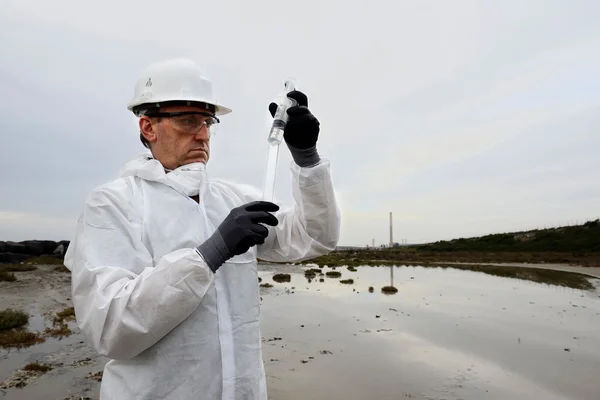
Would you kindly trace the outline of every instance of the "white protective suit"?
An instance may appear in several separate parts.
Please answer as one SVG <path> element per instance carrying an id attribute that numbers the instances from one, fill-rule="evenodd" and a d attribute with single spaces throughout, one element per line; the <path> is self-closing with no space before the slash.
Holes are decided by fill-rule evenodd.
<path id="1" fill-rule="evenodd" d="M 340 215 L 330 175 L 330 163 L 324 159 L 313 168 L 301 168 L 291 163 L 294 204 L 275 213 L 279 221 L 278 227 L 266 226 L 271 231 L 265 243 L 229 260 L 213 273 L 194 249 L 211 235 L 233 208 L 261 198 L 259 191 L 251 187 L 208 178 L 201 163 L 199 168 L 185 167 L 166 173 L 160 163 L 145 154 L 128 163 L 119 178 L 94 189 L 87 199 L 64 262 L 72 272 L 72 296 L 78 325 L 97 352 L 110 358 L 104 370 L 100 400 L 135 399 L 267 399 L 266 383 L 261 351 L 261 336 L 259 326 L 260 298 L 256 257 L 269 261 L 288 262 L 312 258 L 330 252 L 337 245 L 340 229 Z M 195 186 L 199 188 L 200 203 L 188 197 Z"/>

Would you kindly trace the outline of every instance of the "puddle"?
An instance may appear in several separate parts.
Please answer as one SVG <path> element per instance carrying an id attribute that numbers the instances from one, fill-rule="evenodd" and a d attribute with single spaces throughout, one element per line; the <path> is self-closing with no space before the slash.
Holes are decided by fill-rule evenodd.
<path id="1" fill-rule="evenodd" d="M 478 400 L 533 399 L 596 399 L 600 390 L 597 372 L 600 368 L 600 291 L 580 290 L 532 281 L 530 274 L 523 280 L 452 268 L 392 267 L 358 267 L 356 271 L 338 266 L 341 277 L 326 277 L 334 268 L 324 267 L 306 277 L 301 266 L 261 265 L 259 275 L 263 283 L 274 286 L 261 288 L 261 331 L 270 400 L 315 398 L 372 399 Z M 51 364 L 54 368 L 21 388 L 0 389 L 0 400 L 87 398 L 98 399 L 99 388 L 98 375 L 107 360 L 98 356 L 85 342 L 75 323 L 71 321 L 67 323 L 74 333 L 61 339 L 48 337 L 45 343 L 22 349 L 0 349 L 0 382 L 10 379 L 17 370 L 32 362 Z M 46 280 L 39 279 L 29 292 L 20 290 L 5 298 L 6 305 L 20 300 L 31 313 L 28 329 L 42 332 L 51 325 L 54 314 L 68 307 L 69 281 L 58 280 L 43 292 L 38 289 Z M 275 273 L 290 273 L 289 278 L 273 280 Z M 398 292 L 385 294 L 381 289 L 387 286 L 394 287 Z M 593 285 L 600 289 L 600 280 L 592 280 Z M 353 284 L 341 283 L 352 278 Z"/>
<path id="2" fill-rule="evenodd" d="M 596 373 L 600 367 L 600 297 L 597 291 L 576 289 L 452 268 L 394 267 L 358 267 L 356 273 L 340 267 L 341 278 L 308 279 L 302 274 L 292 273 L 290 283 L 273 283 L 271 271 L 260 272 L 262 282 L 272 283 L 274 288 L 262 289 L 261 328 L 264 339 L 276 337 L 282 340 L 263 342 L 263 353 L 268 379 L 270 399 L 333 398 L 357 399 L 372 398 L 457 399 L 597 399 L 600 388 Z M 386 295 L 380 290 L 387 285 L 398 289 L 397 293 Z M 340 279 L 354 279 L 354 285 L 341 284 Z"/>
<path id="3" fill-rule="evenodd" d="M 0 398 L 4 400 L 19 399 L 63 399 L 71 395 L 76 396 L 89 396 L 93 398 L 98 398 L 89 395 L 99 392 L 98 382 L 86 377 L 87 374 L 92 374 L 102 370 L 107 360 L 102 357 L 98 357 L 90 347 L 85 343 L 83 335 L 79 331 L 75 322 L 71 321 L 66 324 L 74 333 L 70 336 L 59 338 L 45 336 L 45 342 L 30 347 L 19 349 L 14 348 L 6 349 L 0 349 L 0 382 L 9 383 L 16 377 L 24 375 L 16 371 L 30 363 L 37 362 L 52 366 L 53 370 L 27 381 L 27 385 L 21 388 L 15 386 L 0 390 Z M 45 328 L 50 327 L 51 323 L 41 315 L 32 315 L 29 320 L 28 329 L 43 332 Z"/>

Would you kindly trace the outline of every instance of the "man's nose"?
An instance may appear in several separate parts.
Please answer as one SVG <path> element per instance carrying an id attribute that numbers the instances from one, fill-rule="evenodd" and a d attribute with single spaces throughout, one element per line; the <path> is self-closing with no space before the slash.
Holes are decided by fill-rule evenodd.
<path id="1" fill-rule="evenodd" d="M 210 132 L 207 126 L 205 124 L 195 135 L 195 139 L 198 141 L 208 141 L 210 138 Z"/>

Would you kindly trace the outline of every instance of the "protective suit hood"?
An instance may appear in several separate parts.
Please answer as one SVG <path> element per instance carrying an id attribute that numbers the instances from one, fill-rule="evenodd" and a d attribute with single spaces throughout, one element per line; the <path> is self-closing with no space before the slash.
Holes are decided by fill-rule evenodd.
<path id="1" fill-rule="evenodd" d="M 207 182 L 206 163 L 199 162 L 191 163 L 177 168 L 173 170 L 165 169 L 162 164 L 149 153 L 142 153 L 137 157 L 125 164 L 119 173 L 119 177 L 136 176 L 145 180 L 159 182 L 163 183 L 183 193 L 188 196 L 195 196 L 200 194 L 202 186 Z"/>

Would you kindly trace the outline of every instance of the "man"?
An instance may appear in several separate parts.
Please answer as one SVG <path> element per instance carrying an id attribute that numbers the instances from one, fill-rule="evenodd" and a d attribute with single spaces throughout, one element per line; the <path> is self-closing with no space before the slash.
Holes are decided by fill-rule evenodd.
<path id="1" fill-rule="evenodd" d="M 267 399 L 259 323 L 260 298 L 256 258 L 278 262 L 300 261 L 328 253 L 337 245 L 340 227 L 340 215 L 331 180 L 329 161 L 321 159 L 316 149 L 320 122 L 309 112 L 307 97 L 297 90 L 287 95 L 299 103 L 288 110 L 289 118 L 284 137 L 294 161 L 291 166 L 294 204 L 284 209 L 272 203 L 260 201 L 260 192 L 246 185 L 239 185 L 208 177 L 205 167 L 210 155 L 210 137 L 221 116 L 232 111 L 213 100 L 211 82 L 202 77 L 193 62 L 177 59 L 152 64 L 140 77 L 128 108 L 139 117 L 140 138 L 151 152 L 127 163 L 118 178 L 93 190 L 87 199 L 64 262 L 72 272 L 72 295 L 78 325 L 96 351 L 110 359 L 105 368 L 101 388 L 101 399 Z M 269 108 L 273 116 L 275 105 L 270 103 Z"/>

